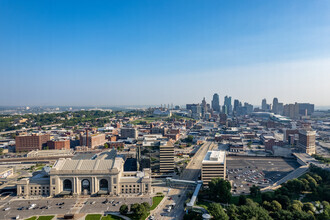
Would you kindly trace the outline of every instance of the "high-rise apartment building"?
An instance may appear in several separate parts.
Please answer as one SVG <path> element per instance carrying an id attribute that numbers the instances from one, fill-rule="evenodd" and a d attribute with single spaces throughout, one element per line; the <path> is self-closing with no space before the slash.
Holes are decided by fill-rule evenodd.
<path id="1" fill-rule="evenodd" d="M 42 150 L 42 146 L 46 146 L 47 141 L 51 140 L 50 139 L 50 134 L 41 134 L 37 133 L 39 134 L 26 135 L 22 136 L 18 136 L 15 138 L 16 144 L 16 152 L 22 152 L 36 150 Z"/>
<path id="2" fill-rule="evenodd" d="M 299 104 L 297 103 L 293 104 L 288 104 L 284 105 L 284 107 L 283 112 L 284 116 L 290 117 L 291 119 L 295 119 L 299 118 Z"/>
<path id="3" fill-rule="evenodd" d="M 121 138 L 123 139 L 130 138 L 137 139 L 138 135 L 137 129 L 135 128 L 121 128 Z"/>
<path id="4" fill-rule="evenodd" d="M 166 145 L 162 145 L 159 147 L 160 151 L 159 152 L 159 156 L 160 172 L 163 173 L 173 173 L 174 171 L 174 146 L 171 142 L 167 142 L 167 144 Z"/>
<path id="5" fill-rule="evenodd" d="M 219 96 L 216 92 L 213 96 L 212 103 L 211 102 L 212 106 L 213 111 L 220 112 L 220 105 Z"/>
<path id="6" fill-rule="evenodd" d="M 303 129 L 299 131 L 299 136 L 298 147 L 301 151 L 310 155 L 312 155 L 316 153 L 316 149 L 315 142 L 316 131 L 312 130 Z"/>
<path id="7" fill-rule="evenodd" d="M 226 158 L 225 151 L 208 151 L 205 156 L 203 161 L 202 162 L 201 176 L 203 183 L 204 186 L 207 186 L 210 181 L 214 178 L 220 178 L 218 177 L 225 179 L 226 175 Z"/>

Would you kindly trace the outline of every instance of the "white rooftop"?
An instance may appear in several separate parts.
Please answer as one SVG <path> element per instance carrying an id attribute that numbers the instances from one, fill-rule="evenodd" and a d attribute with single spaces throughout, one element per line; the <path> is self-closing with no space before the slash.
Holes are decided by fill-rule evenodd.
<path id="1" fill-rule="evenodd" d="M 206 154 L 202 163 L 224 163 L 225 161 L 225 151 L 208 151 Z"/>

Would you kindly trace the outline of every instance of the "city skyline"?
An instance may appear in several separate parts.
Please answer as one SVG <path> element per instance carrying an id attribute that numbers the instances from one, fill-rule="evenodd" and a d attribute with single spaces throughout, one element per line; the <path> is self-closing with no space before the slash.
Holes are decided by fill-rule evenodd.
<path id="1" fill-rule="evenodd" d="M 101 1 L 96 4 L 90 4 L 87 0 L 77 3 L 62 1 L 56 1 L 51 4 L 47 1 L 0 1 L 0 29 L 5 30 L 0 37 L 0 79 L 2 83 L 0 90 L 0 102 L 2 106 L 94 106 L 159 105 L 163 103 L 175 103 L 181 105 L 188 103 L 198 103 L 203 96 L 210 104 L 214 93 L 218 93 L 222 105 L 224 96 L 228 95 L 233 98 L 259 106 L 264 97 L 269 103 L 276 96 L 282 103 L 306 102 L 315 104 L 316 108 L 330 105 L 326 95 L 330 93 L 330 51 L 329 2 L 291 1 L 265 2 L 261 1 L 245 2 L 191 1 L 189 5 L 180 1 L 152 2 L 148 1 L 134 2 Z"/>

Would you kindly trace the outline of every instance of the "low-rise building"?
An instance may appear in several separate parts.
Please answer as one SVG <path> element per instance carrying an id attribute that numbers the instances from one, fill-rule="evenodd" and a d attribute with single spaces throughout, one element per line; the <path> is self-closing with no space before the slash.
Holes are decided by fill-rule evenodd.
<path id="1" fill-rule="evenodd" d="M 302 151 L 300 152 L 306 153 L 310 155 L 312 155 L 316 153 L 316 148 L 315 141 L 316 131 L 303 129 L 299 131 L 299 135 L 298 148 Z"/>
<path id="2" fill-rule="evenodd" d="M 70 149 L 70 140 L 68 139 L 55 139 L 57 140 L 53 140 L 47 141 L 47 145 L 48 149 L 52 150 L 53 149 L 57 150 L 66 149 Z"/>
<path id="3" fill-rule="evenodd" d="M 103 146 L 106 141 L 105 134 L 103 133 L 96 133 L 94 134 L 88 134 L 88 142 L 87 144 L 87 139 L 86 135 L 81 135 L 80 140 L 80 145 L 83 146 L 88 146 L 90 148 L 94 149 L 94 148 L 99 146 Z"/>
<path id="4" fill-rule="evenodd" d="M 137 139 L 138 135 L 137 129 L 135 128 L 121 128 L 121 138 L 123 139 L 130 138 Z"/>
<path id="5" fill-rule="evenodd" d="M 39 175 L 36 175 L 31 178 L 25 178 L 19 181 L 17 185 L 17 196 L 42 195 L 61 196 L 70 195 L 74 196 L 89 195 L 112 195 L 114 196 L 126 194 L 136 195 L 141 194 L 151 194 L 151 173 L 150 169 L 146 168 L 141 171 L 136 171 L 124 172 L 124 161 L 122 157 L 117 157 L 115 150 L 110 151 L 101 153 L 95 158 L 87 160 L 59 159 L 50 170 Z"/>

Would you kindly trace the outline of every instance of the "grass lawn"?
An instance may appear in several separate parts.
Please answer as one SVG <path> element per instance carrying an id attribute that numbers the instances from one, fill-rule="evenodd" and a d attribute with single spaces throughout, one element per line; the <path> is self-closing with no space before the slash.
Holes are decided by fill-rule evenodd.
<path id="1" fill-rule="evenodd" d="M 157 207 L 164 197 L 165 196 L 156 196 L 154 197 L 153 198 L 153 203 L 150 209 L 151 210 L 153 210 Z"/>
<path id="2" fill-rule="evenodd" d="M 90 214 L 86 216 L 85 219 L 86 220 L 100 220 L 101 216 L 101 214 Z"/>
<path id="3" fill-rule="evenodd" d="M 169 117 L 165 117 L 166 116 L 162 117 L 146 117 L 130 122 L 132 124 L 136 125 L 142 122 L 143 121 L 144 121 L 148 123 L 155 121 L 157 121 L 168 118 Z"/>
<path id="4" fill-rule="evenodd" d="M 35 217 L 31 217 L 25 220 L 36 220 L 38 218 L 34 216 Z"/>
<path id="5" fill-rule="evenodd" d="M 144 220 L 148 217 L 150 213 L 147 213 L 140 218 L 137 217 L 133 214 L 127 214 L 126 216 L 132 219 L 133 220 Z"/>
<path id="6" fill-rule="evenodd" d="M 37 219 L 40 220 L 50 220 L 54 218 L 54 216 L 41 216 Z"/>
<path id="7" fill-rule="evenodd" d="M 106 215 L 108 216 L 104 216 L 100 219 L 103 220 L 122 220 L 122 218 L 114 215 Z"/>

